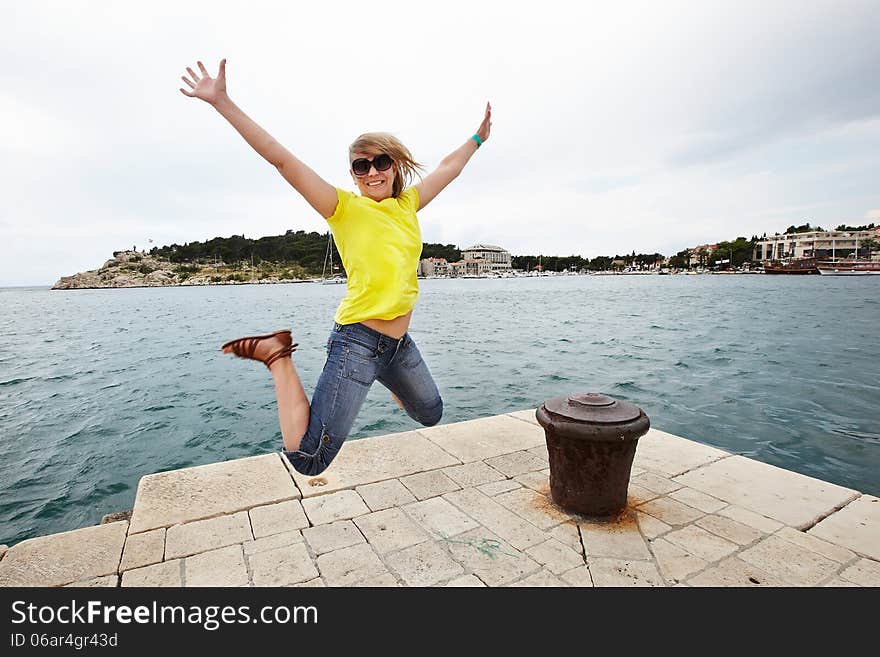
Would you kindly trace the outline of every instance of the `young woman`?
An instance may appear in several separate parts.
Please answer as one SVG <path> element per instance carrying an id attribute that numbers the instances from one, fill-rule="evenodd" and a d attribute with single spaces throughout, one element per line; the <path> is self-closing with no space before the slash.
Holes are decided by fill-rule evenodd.
<path id="1" fill-rule="evenodd" d="M 490 137 L 491 109 L 488 103 L 483 120 L 474 136 L 442 160 L 436 169 L 413 186 L 407 186 L 421 167 L 402 143 L 387 133 L 369 133 L 359 136 L 349 148 L 350 173 L 359 190 L 360 196 L 330 185 L 276 141 L 232 102 L 226 91 L 226 59 L 222 59 L 217 77 L 213 79 L 199 60 L 200 75 L 187 66 L 188 76 L 181 77 L 191 90 L 179 89 L 184 95 L 208 102 L 237 130 L 252 148 L 271 164 L 328 222 L 348 277 L 347 294 L 337 309 L 327 346 L 327 358 L 310 405 L 290 356 L 296 347 L 289 330 L 236 339 L 223 345 L 222 351 L 265 363 L 273 377 L 285 454 L 297 471 L 314 476 L 328 467 L 345 440 L 373 382 L 378 380 L 390 390 L 396 402 L 415 420 L 428 427 L 439 422 L 444 407 L 436 385 L 416 345 L 407 331 L 418 295 L 417 271 L 422 245 L 416 212 L 423 208 L 459 174 L 476 150 Z"/>

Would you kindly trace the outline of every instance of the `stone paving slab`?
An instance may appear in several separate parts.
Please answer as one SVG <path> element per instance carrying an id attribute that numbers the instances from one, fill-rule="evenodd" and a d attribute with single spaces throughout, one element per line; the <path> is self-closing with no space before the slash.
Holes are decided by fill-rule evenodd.
<path id="1" fill-rule="evenodd" d="M 732 504 L 739 505 L 793 527 L 801 528 L 809 526 L 839 508 L 858 495 L 856 491 L 740 456 L 731 456 L 704 466 L 677 477 L 675 481 Z"/>
<path id="2" fill-rule="evenodd" d="M 485 463 L 502 473 L 508 477 L 524 474 L 541 470 L 548 467 L 548 461 L 537 456 L 527 451 L 523 450 L 486 459 Z"/>
<path id="3" fill-rule="evenodd" d="M 583 555 L 560 542 L 554 539 L 550 539 L 542 543 L 528 549 L 524 552 L 537 562 L 541 564 L 549 571 L 555 575 L 559 575 L 574 568 L 586 565 Z"/>
<path id="4" fill-rule="evenodd" d="M 408 586 L 415 587 L 433 586 L 464 574 L 464 570 L 460 564 L 453 560 L 446 549 L 438 543 L 433 541 L 425 541 L 391 554 L 384 560 L 390 567 Z"/>
<path id="5" fill-rule="evenodd" d="M 640 532 L 633 513 L 623 515 L 617 522 L 599 522 L 585 521 L 580 524 L 581 537 L 587 558 L 602 557 L 611 557 L 619 559 L 649 560 L 651 556 L 646 541 Z"/>
<path id="6" fill-rule="evenodd" d="M 399 481 L 419 500 L 423 500 L 441 495 L 445 493 L 460 489 L 462 487 L 441 471 L 436 470 L 402 477 Z"/>
<path id="7" fill-rule="evenodd" d="M 108 575 L 65 585 L 65 587 L 76 588 L 94 588 L 115 587 L 119 586 L 119 575 Z"/>
<path id="8" fill-rule="evenodd" d="M 519 482 L 511 480 L 502 480 L 477 486 L 477 490 L 478 490 L 488 496 L 494 496 L 522 488 L 521 484 Z"/>
<path id="9" fill-rule="evenodd" d="M 246 557 L 262 552 L 298 543 L 304 542 L 304 538 L 301 531 L 297 530 L 293 530 L 277 534 L 273 534 L 269 536 L 246 542 L 242 544 L 244 553 Z"/>
<path id="10" fill-rule="evenodd" d="M 330 468 L 317 477 L 307 476 L 294 471 L 292 475 L 304 498 L 312 497 L 363 485 L 459 464 L 459 460 L 446 452 L 417 431 L 412 431 L 381 436 L 346 441 Z"/>
<path id="11" fill-rule="evenodd" d="M 418 432 L 463 463 L 486 459 L 534 447 L 546 443 L 544 431 L 540 427 L 506 415 L 502 415 L 420 429 Z"/>
<path id="12" fill-rule="evenodd" d="M 166 561 L 156 564 L 126 571 L 121 575 L 121 587 L 183 587 L 183 559 L 176 559 L 171 561 Z"/>
<path id="13" fill-rule="evenodd" d="M 404 549 L 416 544 L 429 540 L 429 535 L 401 509 L 387 509 L 356 518 L 354 522 L 375 550 L 381 555 L 391 552 Z"/>
<path id="14" fill-rule="evenodd" d="M 503 586 L 518 580 L 524 576 L 541 570 L 541 565 L 526 554 L 518 550 L 498 536 L 483 528 L 477 528 L 447 541 L 451 554 L 459 564 L 489 586 Z"/>
<path id="15" fill-rule="evenodd" d="M 663 538 L 659 538 L 650 542 L 650 547 L 661 573 L 669 584 L 676 584 L 684 580 L 690 575 L 706 568 L 708 562 L 685 549 Z"/>
<path id="16" fill-rule="evenodd" d="M 249 577 L 241 545 L 233 545 L 202 553 L 184 559 L 184 579 L 186 587 L 243 587 L 249 585 Z"/>
<path id="17" fill-rule="evenodd" d="M 322 578 L 328 586 L 351 586 L 363 581 L 380 576 L 388 571 L 384 564 L 368 544 L 361 544 L 342 549 L 317 557 L 317 565 Z"/>
<path id="18" fill-rule="evenodd" d="M 318 571 L 304 544 L 300 542 L 256 553 L 247 558 L 251 569 L 254 586 L 288 586 L 312 580 L 318 576 Z"/>
<path id="19" fill-rule="evenodd" d="M 525 409 L 527 410 L 515 411 L 506 414 L 512 417 L 528 422 L 536 426 L 540 427 L 536 417 L 536 409 Z"/>
<path id="20" fill-rule="evenodd" d="M 880 498 L 868 495 L 863 495 L 835 513 L 820 522 L 807 532 L 811 535 L 841 545 L 867 557 L 880 561 Z"/>
<path id="21" fill-rule="evenodd" d="M 820 539 L 813 535 L 799 531 L 789 527 L 784 527 L 775 534 L 776 536 L 819 554 L 840 564 L 844 564 L 854 560 L 856 556 L 853 552 L 848 549 Z"/>
<path id="22" fill-rule="evenodd" d="M 454 579 L 447 583 L 445 587 L 486 587 L 486 585 L 478 578 L 475 575 L 469 574 Z"/>
<path id="23" fill-rule="evenodd" d="M 683 525 L 691 523 L 703 516 L 703 512 L 689 506 L 669 497 L 663 497 L 661 496 L 642 504 L 637 507 L 638 511 L 648 514 L 670 525 Z"/>
<path id="24" fill-rule="evenodd" d="M 880 563 L 866 559 L 861 559 L 840 573 L 840 578 L 846 581 L 869 587 L 880 587 Z"/>
<path id="25" fill-rule="evenodd" d="M 690 586 L 711 587 L 784 587 L 790 585 L 784 580 L 775 576 L 752 564 L 733 556 L 712 567 L 705 570 L 694 577 L 689 578 L 687 582 Z"/>
<path id="26" fill-rule="evenodd" d="M 406 506 L 402 509 L 428 531 L 439 536 L 446 537 L 453 536 L 477 527 L 479 523 L 473 518 L 459 510 L 448 501 L 442 498 L 434 498 Z"/>
<path id="27" fill-rule="evenodd" d="M 543 570 L 538 573 L 531 575 L 524 579 L 509 585 L 511 587 L 564 587 L 567 585 L 559 580 L 553 573 L 546 570 Z"/>
<path id="28" fill-rule="evenodd" d="M 129 529 L 132 534 L 200 519 L 238 512 L 253 507 L 300 497 L 300 492 L 294 484 L 278 453 L 263 455 L 144 476 L 139 482 Z"/>
<path id="29" fill-rule="evenodd" d="M 256 507 L 249 510 L 249 515 L 254 537 L 261 538 L 273 534 L 309 527 L 309 522 L 299 500 L 290 500 L 282 502 Z"/>
<path id="30" fill-rule="evenodd" d="M 416 501 L 415 497 L 398 479 L 393 479 L 376 483 L 359 486 L 355 490 L 360 495 L 371 511 L 378 511 L 394 507 L 398 507 Z"/>
<path id="31" fill-rule="evenodd" d="M 593 587 L 594 585 L 588 566 L 582 566 L 568 571 L 561 576 L 561 578 L 569 587 Z"/>
<path id="32" fill-rule="evenodd" d="M 119 568 L 120 572 L 161 562 L 164 558 L 166 529 L 162 528 L 138 534 L 133 534 L 126 539 L 122 558 Z"/>
<path id="33" fill-rule="evenodd" d="M 444 474 L 451 478 L 462 488 L 469 487 L 473 487 L 488 483 L 500 481 L 505 479 L 505 475 L 486 464 L 481 461 L 476 461 L 462 465 L 449 467 L 443 470 Z"/>
<path id="34" fill-rule="evenodd" d="M 254 539 L 247 512 L 243 511 L 232 515 L 216 517 L 173 526 L 167 530 L 165 545 L 165 558 L 170 559 L 189 556 L 195 554 L 234 544 L 240 544 Z"/>
<path id="35" fill-rule="evenodd" d="M 806 548 L 786 540 L 777 535 L 771 535 L 737 555 L 742 560 L 767 572 L 793 586 L 815 586 L 834 575 L 840 567 L 838 563 Z"/>
<path id="36" fill-rule="evenodd" d="M 654 587 L 665 586 L 665 583 L 656 566 L 652 561 L 630 560 L 615 558 L 590 558 L 588 563 L 594 586 L 599 587 Z"/>
<path id="37" fill-rule="evenodd" d="M 731 456 L 727 452 L 652 428 L 639 439 L 633 464 L 634 468 L 646 469 L 669 478 L 679 475 L 696 468 L 702 467 L 714 461 Z"/>
<path id="38" fill-rule="evenodd" d="M 546 540 L 544 533 L 537 527 L 498 503 L 495 499 L 487 496 L 474 489 L 465 489 L 447 494 L 442 497 L 457 507 L 463 512 L 496 534 L 518 550 L 523 550 Z"/>
<path id="39" fill-rule="evenodd" d="M 303 508 L 311 524 L 318 525 L 343 520 L 370 513 L 370 511 L 360 496 L 353 490 L 343 490 L 338 492 L 314 498 L 303 499 Z"/>
<path id="40" fill-rule="evenodd" d="M 646 513 L 636 510 L 636 518 L 640 531 L 645 538 L 652 540 L 672 530 L 672 526 Z"/>
<path id="41" fill-rule="evenodd" d="M 702 528 L 738 545 L 743 546 L 747 545 L 756 541 L 765 534 L 744 524 L 723 516 L 710 514 L 696 520 L 694 524 Z"/>
<path id="42" fill-rule="evenodd" d="M 303 529 L 302 536 L 315 555 L 319 555 L 343 548 L 366 542 L 366 540 L 354 523 L 348 520 Z"/>
<path id="43" fill-rule="evenodd" d="M 26 540 L 10 547 L 0 563 L 0 586 L 43 587 L 59 586 L 103 576 L 115 575 L 121 558 L 128 522 L 115 522 Z"/>

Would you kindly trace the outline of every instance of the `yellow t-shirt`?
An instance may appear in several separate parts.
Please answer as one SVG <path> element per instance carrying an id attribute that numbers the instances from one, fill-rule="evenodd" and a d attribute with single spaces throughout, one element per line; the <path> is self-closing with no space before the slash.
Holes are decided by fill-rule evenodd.
<path id="1" fill-rule="evenodd" d="M 337 188 L 338 204 L 334 214 L 327 219 L 347 274 L 347 294 L 338 307 L 334 319 L 339 324 L 351 324 L 367 319 L 391 320 L 410 311 L 415 305 L 418 295 L 417 269 L 422 249 L 421 235 L 416 213 L 419 204 L 418 193 L 414 187 L 408 187 L 396 198 L 387 198 L 380 202 Z"/>

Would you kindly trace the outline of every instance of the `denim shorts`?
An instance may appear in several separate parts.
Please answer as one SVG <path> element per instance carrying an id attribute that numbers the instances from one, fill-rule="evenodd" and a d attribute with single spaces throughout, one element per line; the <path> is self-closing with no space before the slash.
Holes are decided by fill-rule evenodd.
<path id="1" fill-rule="evenodd" d="M 380 333 L 360 323 L 341 325 L 335 322 L 326 345 L 327 359 L 311 400 L 309 425 L 298 450 L 283 452 L 295 469 L 302 474 L 315 475 L 326 469 L 338 453 L 349 432 L 373 382 L 377 380 L 398 397 L 408 415 L 422 425 L 431 426 L 440 421 L 443 409 L 443 403 L 436 385 L 415 343 L 408 333 L 398 339 Z"/>

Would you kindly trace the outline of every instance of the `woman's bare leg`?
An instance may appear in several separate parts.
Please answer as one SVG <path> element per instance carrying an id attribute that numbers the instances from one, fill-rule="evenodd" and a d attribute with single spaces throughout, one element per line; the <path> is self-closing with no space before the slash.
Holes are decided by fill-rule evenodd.
<path id="1" fill-rule="evenodd" d="M 302 438 L 307 431 L 310 415 L 310 405 L 290 356 L 285 356 L 274 361 L 270 367 L 275 387 L 279 420 L 285 451 L 293 451 L 298 449 Z M 283 346 L 279 338 L 268 338 L 259 341 L 254 351 L 254 359 L 263 360 Z M 223 353 L 233 353 L 231 347 L 226 347 Z"/>
<path id="2" fill-rule="evenodd" d="M 300 443 L 308 427 L 310 415 L 310 406 L 296 369 L 290 357 L 283 357 L 274 362 L 270 367 L 274 382 L 276 395 L 279 420 L 285 451 L 293 451 L 299 449 Z"/>

